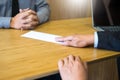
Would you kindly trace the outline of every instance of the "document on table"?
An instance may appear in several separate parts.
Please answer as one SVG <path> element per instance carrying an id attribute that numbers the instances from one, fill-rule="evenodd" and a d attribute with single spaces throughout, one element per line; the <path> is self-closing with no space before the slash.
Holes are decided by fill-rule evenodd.
<path id="1" fill-rule="evenodd" d="M 62 44 L 62 42 L 59 42 L 55 41 L 56 36 L 57 37 L 61 37 L 61 36 L 50 34 L 41 32 L 31 31 L 27 33 L 26 33 L 20 36 L 23 37 L 30 38 L 44 41 L 51 42 L 55 43 Z"/>

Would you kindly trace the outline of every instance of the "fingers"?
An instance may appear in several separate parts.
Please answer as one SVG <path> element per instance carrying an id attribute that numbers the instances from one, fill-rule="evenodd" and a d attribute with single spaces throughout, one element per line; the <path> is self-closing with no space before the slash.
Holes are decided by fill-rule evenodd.
<path id="1" fill-rule="evenodd" d="M 75 56 L 71 55 L 68 56 L 69 60 L 70 61 L 75 61 Z"/>
<path id="2" fill-rule="evenodd" d="M 20 15 L 22 19 L 25 19 L 32 15 L 37 16 L 37 13 L 35 11 L 27 9 L 26 10 L 22 10 L 20 9 L 19 17 Z"/>
<path id="3" fill-rule="evenodd" d="M 79 44 L 78 46 L 78 41 L 77 41 L 73 39 L 69 40 L 64 41 L 66 40 L 60 41 L 61 43 L 62 41 L 62 45 L 67 46 L 79 47 L 80 43 Z"/>
<path id="4" fill-rule="evenodd" d="M 66 66 L 73 65 L 74 65 L 75 57 L 76 56 L 69 55 L 69 56 L 63 59 L 60 59 L 58 62 L 58 67 L 61 74 L 63 70 L 61 70 L 68 67 Z"/>
<path id="5" fill-rule="evenodd" d="M 62 62 L 63 65 L 68 63 L 71 62 L 77 61 L 81 63 L 83 64 L 81 65 L 85 65 L 86 67 L 86 63 L 84 63 L 83 62 L 79 56 L 76 56 L 70 55 L 65 58 L 58 61 Z"/>
<path id="6" fill-rule="evenodd" d="M 31 14 L 27 12 L 22 12 L 24 13 L 19 13 L 19 15 L 16 15 L 22 19 L 28 18 L 27 17 Z"/>
<path id="7" fill-rule="evenodd" d="M 25 19 L 24 20 L 24 24 L 27 24 L 33 22 L 38 22 L 38 17 L 34 15 L 31 15 Z"/>
<path id="8" fill-rule="evenodd" d="M 58 65 L 59 69 L 62 67 L 70 65 L 74 65 L 75 63 L 76 62 L 82 66 L 86 67 L 84 68 L 87 69 L 87 64 L 81 60 L 82 59 L 78 56 L 68 55 L 70 56 L 65 57 L 65 58 L 58 61 Z"/>
<path id="9" fill-rule="evenodd" d="M 39 20 L 37 16 L 37 13 L 35 11 L 31 10 L 29 8 L 25 9 L 22 9 L 24 10 L 20 9 L 20 13 L 19 13 L 14 17 L 12 18 L 14 19 L 12 19 L 10 24 L 11 28 L 19 29 L 23 28 L 21 29 L 33 29 L 39 24 Z"/>
<path id="10" fill-rule="evenodd" d="M 79 56 L 76 56 L 75 59 L 76 61 L 81 62 L 82 65 L 86 65 L 84 63 Z"/>
<path id="11" fill-rule="evenodd" d="M 68 65 L 70 63 L 75 61 L 75 57 L 76 56 L 70 55 L 65 58 L 58 61 L 58 63 L 59 67 L 63 67 L 64 65 Z"/>
<path id="12" fill-rule="evenodd" d="M 70 36 L 66 37 L 58 37 L 57 36 L 56 41 L 60 42 L 71 41 L 73 38 L 73 36 Z"/>
<path id="13" fill-rule="evenodd" d="M 22 27 L 22 28 L 26 30 L 27 29 L 34 29 L 39 23 L 38 17 L 37 16 L 35 12 L 30 10 L 25 9 L 28 11 L 23 10 L 26 11 L 21 13 L 22 15 L 21 23 Z"/>
<path id="14" fill-rule="evenodd" d="M 29 14 L 29 18 L 28 16 L 25 20 L 24 18 L 24 23 L 22 24 L 26 24 L 22 27 L 25 29 L 32 29 L 39 24 L 39 21 L 37 15 L 35 15 L 31 14 L 30 16 Z"/>
<path id="15" fill-rule="evenodd" d="M 75 58 L 75 62 L 76 61 L 79 63 L 81 63 L 81 66 L 85 64 L 84 63 L 79 56 L 76 56 Z"/>
<path id="16" fill-rule="evenodd" d="M 74 36 L 63 37 L 59 37 L 55 39 L 56 41 L 61 42 L 63 43 L 61 44 L 65 46 L 76 47 L 81 47 L 79 48 L 84 47 L 85 47 L 89 45 L 88 43 L 88 41 L 89 43 L 88 38 L 90 38 L 84 35 L 72 35 Z"/>
<path id="17" fill-rule="evenodd" d="M 24 9 L 20 9 L 20 12 L 24 12 L 35 15 L 38 14 L 36 12 L 28 8 Z"/>
<path id="18" fill-rule="evenodd" d="M 63 42 L 63 45 L 68 46 L 72 46 L 77 47 L 77 42 L 78 44 L 76 37 L 74 36 L 70 36 L 66 37 L 59 37 L 55 39 L 55 40 L 59 42 Z"/>
<path id="19" fill-rule="evenodd" d="M 62 45 L 67 46 L 77 46 L 73 44 L 75 43 L 73 42 L 77 42 L 74 40 L 74 36 L 70 36 L 66 37 L 57 37 L 55 40 L 58 42 L 62 42 Z"/>
<path id="20" fill-rule="evenodd" d="M 63 68 L 64 62 L 62 59 L 58 61 L 58 66 L 60 70 L 62 66 Z"/>
<path id="21" fill-rule="evenodd" d="M 28 24 L 23 24 L 22 28 L 23 26 L 23 29 L 27 30 L 25 29 L 34 29 L 35 27 L 38 23 L 39 22 L 32 22 Z"/>
<path id="22" fill-rule="evenodd" d="M 87 64 L 86 62 L 83 62 L 79 56 L 76 56 L 75 59 L 78 63 L 82 63 L 79 65 L 83 66 L 86 70 L 88 69 Z"/>
<path id="23" fill-rule="evenodd" d="M 70 46 L 77 47 L 78 45 L 76 41 L 72 40 L 73 41 L 67 41 L 63 42 L 63 45 L 68 46 Z"/>
<path id="24" fill-rule="evenodd" d="M 37 13 L 36 12 L 32 10 L 28 10 L 28 13 L 35 15 L 37 15 Z"/>
<path id="25" fill-rule="evenodd" d="M 75 59 L 76 61 L 81 62 L 82 61 L 80 57 L 78 56 L 76 56 Z"/>
<path id="26" fill-rule="evenodd" d="M 84 65 L 81 59 L 79 58 L 81 57 L 70 55 L 68 56 L 63 59 L 59 60 L 58 65 L 59 70 L 62 80 L 88 80 L 86 79 L 87 77 L 87 73 L 85 67 L 84 69 Z"/>
<path id="27" fill-rule="evenodd" d="M 31 9 L 27 8 L 25 9 L 20 9 L 19 11 L 20 13 L 23 12 L 30 10 Z"/>

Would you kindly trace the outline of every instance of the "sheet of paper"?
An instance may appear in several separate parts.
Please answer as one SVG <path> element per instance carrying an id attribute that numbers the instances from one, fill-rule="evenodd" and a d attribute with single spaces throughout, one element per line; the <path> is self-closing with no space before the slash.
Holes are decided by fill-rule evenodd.
<path id="1" fill-rule="evenodd" d="M 51 42 L 55 43 L 62 44 L 62 42 L 56 42 L 55 39 L 57 37 L 61 37 L 61 36 L 50 34 L 41 32 L 31 31 L 27 33 L 26 33 L 20 36 L 23 37 L 30 38 L 44 41 Z"/>

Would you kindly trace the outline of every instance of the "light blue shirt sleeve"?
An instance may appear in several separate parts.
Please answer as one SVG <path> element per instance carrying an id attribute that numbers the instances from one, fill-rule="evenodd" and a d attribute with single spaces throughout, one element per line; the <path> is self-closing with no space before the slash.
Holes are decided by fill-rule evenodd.
<path id="1" fill-rule="evenodd" d="M 0 17 L 0 28 L 10 28 L 10 23 L 11 17 Z"/>
<path id="2" fill-rule="evenodd" d="M 94 32 L 94 48 L 97 48 L 98 44 L 98 37 L 97 32 Z"/>
<path id="3" fill-rule="evenodd" d="M 50 11 L 49 6 L 46 1 L 47 0 L 38 0 L 36 3 L 37 15 L 39 19 L 39 23 L 43 23 L 47 21 L 48 20 L 50 16 L 48 15 L 50 15 Z"/>
<path id="4" fill-rule="evenodd" d="M 49 20 L 50 11 L 49 6 L 46 0 L 19 0 L 19 7 L 20 9 L 24 9 L 29 8 L 35 11 L 36 13 L 37 11 L 37 15 L 39 19 L 39 23 L 43 23 L 47 21 L 48 20 Z M 1 0 L 0 1 L 0 28 L 10 28 L 10 24 L 12 12 L 12 0 L 3 0 L 5 1 Z"/>

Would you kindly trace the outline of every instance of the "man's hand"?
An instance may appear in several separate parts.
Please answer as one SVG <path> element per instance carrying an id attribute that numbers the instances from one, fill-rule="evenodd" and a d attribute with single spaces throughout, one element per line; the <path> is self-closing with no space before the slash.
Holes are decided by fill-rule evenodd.
<path id="1" fill-rule="evenodd" d="M 62 80 L 88 80 L 88 72 L 87 63 L 82 61 L 80 57 L 78 56 L 69 55 L 69 56 L 63 59 L 60 59 L 58 62 L 58 66 L 59 70 Z"/>
<path id="2" fill-rule="evenodd" d="M 67 46 L 80 47 L 85 47 L 91 45 L 95 44 L 94 43 L 94 35 L 72 35 L 74 36 L 62 37 L 56 38 L 56 41 L 61 42 L 63 42 L 63 45 Z"/>
<path id="3" fill-rule="evenodd" d="M 26 11 L 29 13 L 33 13 L 31 14 L 27 17 L 25 19 L 25 24 L 27 25 L 23 26 L 23 29 L 34 29 L 39 23 L 38 16 L 37 18 L 37 13 L 34 11 L 30 10 Z"/>
<path id="4" fill-rule="evenodd" d="M 23 9 L 25 10 L 20 10 L 20 13 L 16 15 L 16 16 L 11 19 L 11 25 L 10 23 L 11 28 L 19 29 L 23 28 L 21 29 L 34 29 L 39 23 L 39 22 L 36 12 L 32 10 L 28 9 Z"/>

